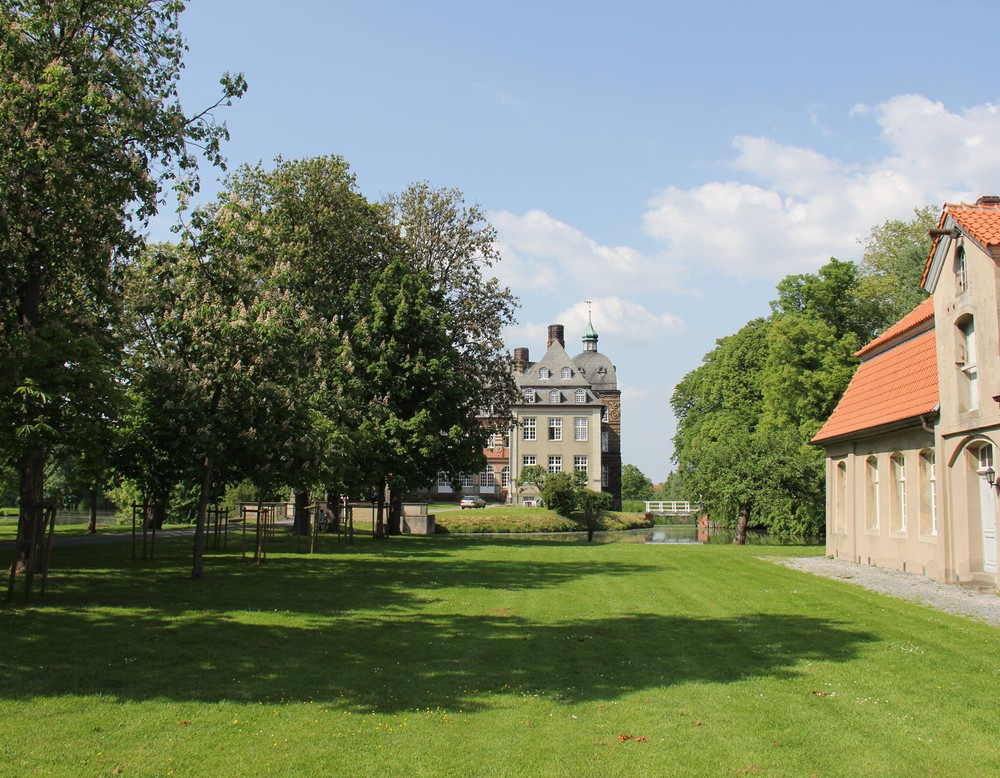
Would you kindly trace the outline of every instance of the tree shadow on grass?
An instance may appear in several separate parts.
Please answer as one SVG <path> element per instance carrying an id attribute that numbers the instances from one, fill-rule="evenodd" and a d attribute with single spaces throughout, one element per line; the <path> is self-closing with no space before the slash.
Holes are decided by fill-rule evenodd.
<path id="1" fill-rule="evenodd" d="M 375 619 L 342 614 L 292 627 L 268 614 L 241 614 L 239 619 L 205 613 L 175 620 L 159 614 L 119 614 L 112 610 L 83 615 L 43 611 L 32 614 L 33 629 L 10 636 L 0 652 L 0 696 L 24 699 L 37 696 L 108 695 L 123 701 L 152 699 L 212 703 L 223 700 L 269 704 L 304 700 L 357 711 L 403 712 L 426 707 L 469 711 L 498 704 L 497 695 L 541 696 L 571 703 L 614 700 L 633 692 L 691 682 L 730 683 L 753 677 L 790 678 L 804 662 L 848 662 L 873 636 L 821 618 L 767 614 L 707 619 L 646 613 L 542 624 L 510 614 L 421 616 L 414 614 Z"/>
<path id="2" fill-rule="evenodd" d="M 189 545 L 177 543 L 158 548 L 158 560 L 100 565 L 92 549 L 75 549 L 45 608 L 0 611 L 0 698 L 25 700 L 35 696 L 102 695 L 123 701 L 168 700 L 182 703 L 310 701 L 348 710 L 402 712 L 428 707 L 470 711 L 499 704 L 513 696 L 539 696 L 568 703 L 614 700 L 633 692 L 695 682 L 726 684 L 754 677 L 793 678 L 805 662 L 849 662 L 873 636 L 827 618 L 759 613 L 720 618 L 645 612 L 544 619 L 516 611 L 519 593 L 552 589 L 544 597 L 581 596 L 580 581 L 592 587 L 631 576 L 637 595 L 677 568 L 666 557 L 645 565 L 598 553 L 536 555 L 533 545 L 525 553 L 471 554 L 449 544 L 364 544 L 321 556 L 275 556 L 259 567 L 232 554 L 209 559 L 207 579 L 188 580 Z M 497 590 L 497 597 L 474 596 L 488 611 L 476 613 L 455 600 L 473 588 Z"/>
<path id="3" fill-rule="evenodd" d="M 389 607 L 395 612 L 426 606 L 436 591 L 459 586 L 510 591 L 556 587 L 592 576 L 626 576 L 671 570 L 670 563 L 644 564 L 592 557 L 588 559 L 547 559 L 542 563 L 532 558 L 506 553 L 500 558 L 486 559 L 464 553 L 471 545 L 441 547 L 417 544 L 366 542 L 317 556 L 274 553 L 260 565 L 235 553 L 208 557 L 204 579 L 190 581 L 188 549 L 181 542 L 160 549 L 156 560 L 125 561 L 112 569 L 93 566 L 87 555 L 92 549 L 75 549 L 64 557 L 66 566 L 55 572 L 46 607 L 85 607 L 100 606 L 148 608 L 165 615 L 182 615 L 191 611 L 255 610 L 327 615 L 346 610 Z"/>

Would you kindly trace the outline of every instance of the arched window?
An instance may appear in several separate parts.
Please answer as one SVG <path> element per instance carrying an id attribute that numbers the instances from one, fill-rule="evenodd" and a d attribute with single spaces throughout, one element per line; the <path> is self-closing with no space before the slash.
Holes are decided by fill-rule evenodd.
<path id="1" fill-rule="evenodd" d="M 865 492 L 865 505 L 866 529 L 870 531 L 877 531 L 879 527 L 879 495 L 878 472 L 878 460 L 876 456 L 871 456 L 866 459 L 865 469 L 866 473 Z"/>
<path id="2" fill-rule="evenodd" d="M 551 390 L 549 393 L 549 403 L 555 404 L 561 402 L 561 394 L 559 390 Z"/>
<path id="3" fill-rule="evenodd" d="M 955 279 L 956 295 L 960 296 L 966 293 L 969 289 L 968 278 L 968 274 L 964 247 L 960 245 L 956 249 L 953 262 L 953 270 Z"/>
<path id="4" fill-rule="evenodd" d="M 480 475 L 480 488 L 490 488 L 495 487 L 495 472 L 492 466 L 487 466 Z"/>
<path id="5" fill-rule="evenodd" d="M 539 378 L 543 380 L 549 379 L 551 375 L 549 369 L 545 367 L 541 367 L 539 370 Z"/>
<path id="6" fill-rule="evenodd" d="M 586 403 L 587 399 L 586 389 L 577 389 L 575 393 L 575 399 L 576 403 Z"/>
<path id="7" fill-rule="evenodd" d="M 935 454 L 933 450 L 927 449 L 920 452 L 919 459 L 919 532 L 921 536 L 935 536 L 937 532 Z"/>
<path id="8" fill-rule="evenodd" d="M 504 466 L 501 471 L 501 488 L 509 488 L 510 484 L 510 466 Z"/>
<path id="9" fill-rule="evenodd" d="M 835 475 L 834 506 L 834 525 L 837 532 L 844 532 L 846 528 L 847 473 L 847 466 L 845 461 L 840 461 L 837 465 Z"/>
<path id="10" fill-rule="evenodd" d="M 890 463 L 892 482 L 891 519 L 890 531 L 897 533 L 906 533 L 906 493 L 905 460 L 901 453 L 895 453 L 890 456 Z"/>
<path id="11" fill-rule="evenodd" d="M 568 379 L 572 377 L 572 371 L 570 367 L 563 367 L 561 373 L 561 377 L 564 379 Z"/>

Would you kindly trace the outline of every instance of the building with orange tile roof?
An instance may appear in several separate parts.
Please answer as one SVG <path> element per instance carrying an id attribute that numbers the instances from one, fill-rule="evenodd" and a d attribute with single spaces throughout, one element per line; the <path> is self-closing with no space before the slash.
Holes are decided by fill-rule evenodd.
<path id="1" fill-rule="evenodd" d="M 830 555 L 860 563 L 924 574 L 942 581 L 997 587 L 997 489 L 1000 485 L 994 469 L 994 451 L 1000 437 L 1000 197 L 982 197 L 974 204 L 945 204 L 921 282 L 930 297 L 857 353 L 862 361 L 837 407 L 812 441 L 827 450 L 827 550 Z"/>

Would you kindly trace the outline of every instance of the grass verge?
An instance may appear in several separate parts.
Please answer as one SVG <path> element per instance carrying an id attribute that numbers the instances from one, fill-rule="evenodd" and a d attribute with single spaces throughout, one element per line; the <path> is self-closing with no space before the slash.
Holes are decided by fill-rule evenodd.
<path id="1" fill-rule="evenodd" d="M 343 545 L 325 538 L 319 554 L 296 555 L 292 539 L 273 542 L 267 562 L 258 566 L 234 553 L 208 555 L 204 579 L 189 580 L 190 539 L 164 539 L 154 561 L 129 562 L 127 544 L 58 548 L 46 605 L 0 609 L 0 773 L 22 776 L 273 775 L 694 776 L 991 775 L 1000 771 L 995 703 L 1000 630 L 762 561 L 759 548 L 549 542 L 531 538 L 405 537 Z M 767 554 L 821 554 L 817 547 L 767 548 Z"/>

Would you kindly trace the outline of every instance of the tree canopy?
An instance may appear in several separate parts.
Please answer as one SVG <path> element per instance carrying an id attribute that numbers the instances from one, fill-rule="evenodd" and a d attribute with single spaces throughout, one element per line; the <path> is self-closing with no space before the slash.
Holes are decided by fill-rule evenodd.
<path id="1" fill-rule="evenodd" d="M 808 444 L 835 407 L 858 365 L 855 351 L 911 309 L 925 296 L 918 286 L 930 245 L 926 230 L 932 218 L 930 209 L 918 209 L 912 222 L 888 221 L 872 230 L 860 265 L 833 258 L 815 274 L 790 275 L 778 283 L 769 318 L 753 320 L 733 335 L 719 340 L 715 348 L 675 388 L 670 401 L 677 419 L 674 458 L 679 468 L 671 477 L 674 490 L 681 483 L 686 494 L 701 501 L 712 517 L 736 528 L 739 541 L 749 525 L 791 535 L 820 533 L 825 519 L 823 452 Z"/>

